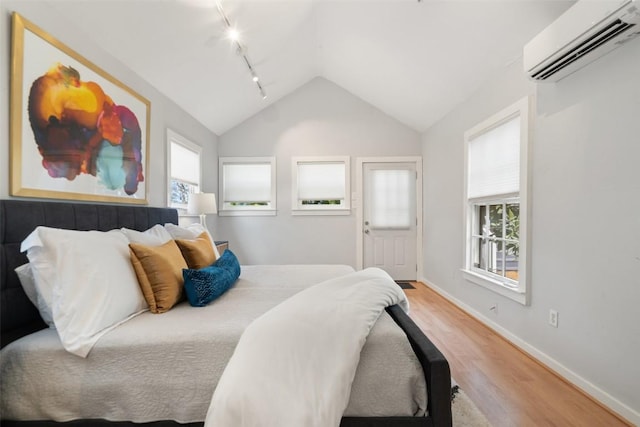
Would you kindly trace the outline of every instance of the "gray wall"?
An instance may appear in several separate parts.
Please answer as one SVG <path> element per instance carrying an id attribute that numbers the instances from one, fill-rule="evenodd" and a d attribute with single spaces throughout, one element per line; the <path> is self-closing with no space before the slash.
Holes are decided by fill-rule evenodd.
<path id="1" fill-rule="evenodd" d="M 291 156 L 347 155 L 351 157 L 352 191 L 355 191 L 355 161 L 357 157 L 394 156 L 417 156 L 421 154 L 420 135 L 416 132 L 332 83 L 322 78 L 316 78 L 251 118 L 219 137 L 219 156 L 277 156 L 277 217 L 217 217 L 217 227 L 212 232 L 217 239 L 229 239 L 231 248 L 244 264 L 331 263 L 356 265 L 356 233 L 355 210 L 348 216 L 291 216 Z"/>
<path id="2" fill-rule="evenodd" d="M 151 121 L 149 161 L 145 177 L 148 181 L 147 193 L 150 206 L 164 206 L 166 202 L 166 128 L 170 128 L 203 147 L 203 159 L 206 166 L 203 176 L 203 191 L 217 191 L 217 136 L 206 128 L 149 84 L 144 77 L 137 75 L 91 40 L 91 36 L 79 30 L 58 11 L 61 10 L 50 6 L 51 1 L 2 1 L 0 8 L 2 39 L 0 46 L 0 154 L 0 198 L 9 198 L 9 125 L 10 49 L 11 12 L 16 11 L 41 28 L 150 101 L 151 105 Z"/>
<path id="3" fill-rule="evenodd" d="M 640 299 L 640 97 L 640 41 L 633 41 L 557 84 L 534 84 L 526 79 L 520 63 L 516 63 L 482 87 L 472 98 L 451 112 L 423 135 L 424 177 L 424 267 L 425 281 L 433 285 L 490 325 L 633 422 L 640 423 L 640 363 L 640 322 L 638 306 Z M 463 262 L 463 132 L 526 95 L 535 95 L 536 109 L 531 164 L 532 169 L 531 306 L 523 306 L 464 280 L 459 272 Z M 559 311 L 559 326 L 556 330 L 546 323 L 551 308 Z M 497 314 L 488 309 L 497 303 Z"/>

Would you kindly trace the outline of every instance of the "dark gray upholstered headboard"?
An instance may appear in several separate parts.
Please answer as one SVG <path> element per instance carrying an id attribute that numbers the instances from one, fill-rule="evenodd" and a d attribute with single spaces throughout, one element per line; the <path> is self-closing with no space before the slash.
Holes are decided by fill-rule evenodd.
<path id="1" fill-rule="evenodd" d="M 20 253 L 20 243 L 39 225 L 60 228 L 78 230 L 96 230 L 105 231 L 123 227 L 143 231 L 156 224 L 172 223 L 177 224 L 178 218 L 176 209 L 117 205 L 110 205 L 12 200 L 0 200 L 0 326 L 1 330 L 0 345 L 2 347 L 23 336 L 46 327 L 37 310 L 25 295 L 14 269 L 28 261 L 26 254 Z"/>

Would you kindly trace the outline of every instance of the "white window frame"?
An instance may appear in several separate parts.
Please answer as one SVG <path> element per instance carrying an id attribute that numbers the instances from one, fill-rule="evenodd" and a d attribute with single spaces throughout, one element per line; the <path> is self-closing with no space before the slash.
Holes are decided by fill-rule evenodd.
<path id="1" fill-rule="evenodd" d="M 199 182 L 197 183 L 198 191 L 202 191 L 202 147 L 174 131 L 170 129 L 167 129 L 167 154 L 166 159 L 167 166 L 166 170 L 167 174 L 167 181 L 166 206 L 175 208 L 186 213 L 187 204 L 171 204 L 171 183 L 172 179 L 171 172 L 172 150 L 172 143 L 180 145 L 184 148 L 197 154 L 200 165 L 200 173 L 198 178 Z"/>
<path id="2" fill-rule="evenodd" d="M 312 157 L 292 157 L 292 215 L 350 215 L 351 199 L 350 179 L 351 175 L 350 166 L 350 156 L 314 156 Z M 341 162 L 345 167 L 344 187 L 345 195 L 341 204 L 337 205 L 303 205 L 299 199 L 299 182 L 298 177 L 299 165 L 304 164 L 336 164 Z"/>
<path id="3" fill-rule="evenodd" d="M 276 183 L 276 157 L 219 157 L 219 202 L 218 216 L 274 216 L 277 214 Z M 271 168 L 270 197 L 269 206 L 232 206 L 225 203 L 224 184 L 224 166 L 232 164 L 269 164 Z"/>
<path id="4" fill-rule="evenodd" d="M 529 216 L 529 180 L 530 169 L 528 165 L 532 124 L 532 97 L 525 97 L 470 129 L 464 135 L 464 156 L 465 160 L 464 169 L 464 222 L 465 226 L 464 241 L 464 264 L 461 270 L 463 276 L 467 281 L 484 287 L 524 305 L 528 305 L 530 301 L 530 249 L 530 238 L 528 222 Z M 469 145 L 471 140 L 516 117 L 520 117 L 520 189 L 518 193 L 495 195 L 474 199 L 468 199 L 468 177 Z M 472 241 L 473 223 L 476 219 L 474 203 L 501 203 L 518 200 L 520 205 L 519 262 L 519 274 L 517 283 L 507 279 L 501 279 L 492 274 L 473 268 L 473 248 Z"/>

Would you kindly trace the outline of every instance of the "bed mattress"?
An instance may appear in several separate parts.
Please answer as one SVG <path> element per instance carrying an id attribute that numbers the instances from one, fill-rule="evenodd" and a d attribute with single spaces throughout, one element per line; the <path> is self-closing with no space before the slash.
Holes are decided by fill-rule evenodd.
<path id="1" fill-rule="evenodd" d="M 354 271 L 350 266 L 243 266 L 240 280 L 226 293 L 207 307 L 195 308 L 183 303 L 160 315 L 146 312 L 121 325 L 101 338 L 86 359 L 67 353 L 63 348 L 55 330 L 46 329 L 24 337 L 10 344 L 0 352 L 0 413 L 3 419 L 68 421 L 75 419 L 99 418 L 114 421 L 150 422 L 160 420 L 173 420 L 186 423 L 204 420 L 216 385 L 243 331 L 249 323 L 282 301 L 309 286 Z M 422 369 L 404 333 L 384 311 L 370 334 L 363 349 L 345 416 L 423 416 L 426 410 L 426 388 Z"/>

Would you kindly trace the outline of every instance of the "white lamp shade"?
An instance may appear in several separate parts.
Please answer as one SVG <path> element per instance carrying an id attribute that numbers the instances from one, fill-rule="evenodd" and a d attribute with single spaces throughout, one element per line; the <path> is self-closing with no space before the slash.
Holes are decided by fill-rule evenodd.
<path id="1" fill-rule="evenodd" d="M 187 210 L 188 214 L 195 214 L 199 215 L 206 214 L 217 214 L 217 205 L 216 201 L 215 194 L 211 193 L 192 193 L 189 197 L 188 205 Z"/>

